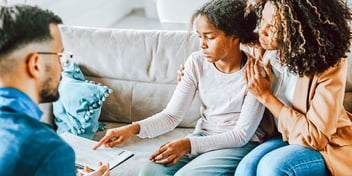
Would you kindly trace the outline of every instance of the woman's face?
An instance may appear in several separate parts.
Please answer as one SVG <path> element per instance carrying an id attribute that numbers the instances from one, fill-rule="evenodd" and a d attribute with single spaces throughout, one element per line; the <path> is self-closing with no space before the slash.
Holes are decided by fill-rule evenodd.
<path id="1" fill-rule="evenodd" d="M 280 20 L 280 16 L 277 7 L 272 4 L 272 2 L 268 1 L 266 3 L 262 12 L 262 16 L 260 24 L 259 36 L 259 40 L 262 47 L 267 50 L 274 50 L 278 49 L 279 45 L 278 44 L 279 38 Z"/>
<path id="2" fill-rule="evenodd" d="M 225 60 L 234 58 L 233 55 L 235 50 L 234 47 L 239 47 L 239 39 L 234 37 L 233 35 L 227 37 L 223 31 L 216 28 L 211 24 L 208 21 L 207 17 L 203 15 L 200 15 L 196 20 L 195 22 L 196 30 L 200 39 L 200 45 L 204 56 L 208 61 L 209 62 L 213 63 L 220 60 Z"/>

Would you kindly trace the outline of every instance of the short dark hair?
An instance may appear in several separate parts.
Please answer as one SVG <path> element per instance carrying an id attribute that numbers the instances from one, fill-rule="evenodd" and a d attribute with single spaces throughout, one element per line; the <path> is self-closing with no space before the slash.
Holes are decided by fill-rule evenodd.
<path id="1" fill-rule="evenodd" d="M 34 42 L 39 42 L 47 40 L 52 38 L 49 26 L 51 23 L 56 24 L 62 24 L 62 19 L 51 11 L 45 10 L 35 6 L 23 5 L 16 5 L 14 6 L 1 6 L 0 9 L 0 55 L 4 55 L 9 53 L 24 45 Z"/>
<path id="2" fill-rule="evenodd" d="M 200 15 L 204 15 L 213 26 L 218 29 L 223 31 L 227 37 L 228 36 L 233 35 L 239 38 L 241 43 L 247 44 L 248 43 L 256 43 L 258 40 L 258 35 L 254 31 L 255 27 L 256 29 L 257 17 L 255 11 L 249 5 L 248 7 L 245 0 L 212 0 L 205 4 L 199 9 L 194 13 L 191 19 L 191 27 L 192 26 L 196 17 Z"/>

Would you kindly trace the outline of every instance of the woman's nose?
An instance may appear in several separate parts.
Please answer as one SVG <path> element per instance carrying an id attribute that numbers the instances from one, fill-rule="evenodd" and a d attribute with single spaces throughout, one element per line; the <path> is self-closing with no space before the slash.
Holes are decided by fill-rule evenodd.
<path id="1" fill-rule="evenodd" d="M 267 29 L 268 29 L 266 25 L 261 25 L 259 30 L 259 34 L 266 36 L 267 36 L 268 32 L 267 34 Z"/>

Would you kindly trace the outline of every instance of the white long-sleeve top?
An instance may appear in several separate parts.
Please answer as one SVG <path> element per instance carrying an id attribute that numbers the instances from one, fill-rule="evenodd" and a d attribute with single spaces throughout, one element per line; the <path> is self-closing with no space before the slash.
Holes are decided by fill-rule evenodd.
<path id="1" fill-rule="evenodd" d="M 285 66 L 281 64 L 277 55 L 277 51 L 275 50 L 270 50 L 266 51 L 263 57 L 263 62 L 264 64 L 268 64 L 268 60 L 270 60 L 270 65 L 271 63 L 273 82 L 272 91 L 275 96 L 283 103 L 287 106 L 292 107 L 292 103 L 295 89 L 296 86 L 297 76 L 295 73 L 289 71 L 287 66 Z M 274 118 L 275 123 L 276 127 L 278 126 L 278 122 L 276 118 Z"/>
<path id="2" fill-rule="evenodd" d="M 277 51 L 275 50 L 269 50 L 264 53 L 263 60 L 264 64 L 267 64 L 269 59 L 271 65 L 272 71 L 273 81 L 273 87 L 272 91 L 275 96 L 282 102 L 286 105 L 290 107 L 292 106 L 294 91 L 297 79 L 297 75 L 294 73 L 289 71 L 287 66 L 285 66 L 281 64 L 277 55 Z"/>
<path id="3" fill-rule="evenodd" d="M 247 91 L 244 79 L 244 67 L 235 73 L 227 74 L 220 72 L 213 63 L 209 63 L 203 56 L 201 52 L 195 52 L 186 60 L 184 74 L 181 82 L 177 86 L 170 101 L 165 109 L 161 112 L 141 121 L 135 122 L 140 125 L 139 137 L 153 137 L 165 133 L 174 129 L 182 120 L 193 100 L 197 91 L 198 91 L 201 103 L 201 116 L 196 125 L 196 130 L 208 134 L 207 136 L 189 136 L 191 145 L 191 155 L 197 155 L 208 151 L 225 148 L 236 147 L 240 147 L 251 141 L 260 141 L 264 135 L 258 127 L 263 115 L 264 107 L 255 97 Z"/>

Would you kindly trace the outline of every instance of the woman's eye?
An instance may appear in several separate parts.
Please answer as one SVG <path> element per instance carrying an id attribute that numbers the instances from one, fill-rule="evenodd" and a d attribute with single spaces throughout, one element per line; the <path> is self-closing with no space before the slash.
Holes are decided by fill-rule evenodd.
<path id="1" fill-rule="evenodd" d="M 271 25 L 270 28 L 271 32 L 275 33 L 276 31 L 277 33 L 277 28 L 275 26 Z"/>

